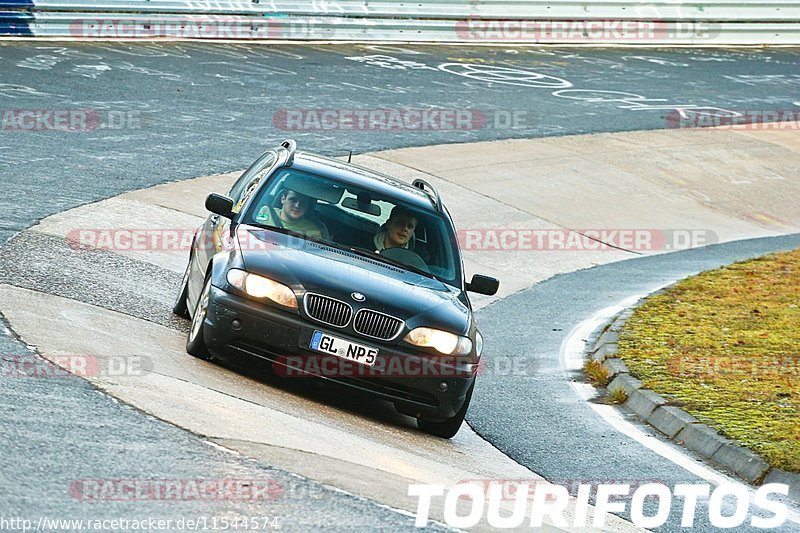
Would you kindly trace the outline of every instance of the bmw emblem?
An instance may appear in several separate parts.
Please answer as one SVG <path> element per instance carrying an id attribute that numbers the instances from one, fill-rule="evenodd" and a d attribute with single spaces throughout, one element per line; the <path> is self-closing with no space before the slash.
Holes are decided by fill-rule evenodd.
<path id="1" fill-rule="evenodd" d="M 361 293 L 357 292 L 353 292 L 352 294 L 351 292 L 351 296 L 355 301 L 359 302 L 363 302 L 365 300 L 365 296 Z"/>

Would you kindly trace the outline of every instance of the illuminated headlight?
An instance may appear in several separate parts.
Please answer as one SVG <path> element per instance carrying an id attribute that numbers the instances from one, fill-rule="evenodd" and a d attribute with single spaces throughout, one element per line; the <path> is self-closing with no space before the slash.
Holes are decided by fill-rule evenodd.
<path id="1" fill-rule="evenodd" d="M 227 274 L 227 280 L 229 284 L 245 293 L 251 297 L 259 299 L 267 298 L 280 305 L 291 308 L 298 308 L 297 300 L 294 293 L 289 287 L 265 277 L 250 273 L 237 269 L 230 269 Z"/>
<path id="2" fill-rule="evenodd" d="M 404 339 L 407 342 L 414 345 L 424 347 L 432 347 L 443 354 L 450 355 L 465 355 L 470 353 L 472 349 L 472 343 L 469 338 L 456 335 L 452 333 L 425 327 L 418 327 L 407 334 Z"/>

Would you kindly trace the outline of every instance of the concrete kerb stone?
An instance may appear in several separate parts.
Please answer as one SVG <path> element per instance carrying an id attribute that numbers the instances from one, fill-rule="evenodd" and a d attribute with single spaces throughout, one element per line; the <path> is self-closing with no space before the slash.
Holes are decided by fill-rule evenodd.
<path id="1" fill-rule="evenodd" d="M 665 405 L 655 409 L 649 417 L 647 417 L 646 421 L 668 437 L 672 439 L 683 429 L 688 425 L 698 423 L 698 421 L 693 416 L 679 408 L 674 406 Z"/>
<path id="2" fill-rule="evenodd" d="M 603 366 L 607 369 L 609 373 L 609 377 L 612 379 L 618 375 L 623 373 L 627 374 L 629 373 L 629 369 L 621 359 L 617 358 L 606 358 L 603 362 Z"/>
<path id="3" fill-rule="evenodd" d="M 621 389 L 630 397 L 633 393 L 642 387 L 642 382 L 626 373 L 619 375 L 610 382 L 606 388 L 610 392 Z"/>
<path id="4" fill-rule="evenodd" d="M 732 442 L 718 433 L 718 431 L 704 424 L 697 423 L 687 425 L 675 436 L 675 441 L 679 442 L 689 449 L 699 454 L 705 458 L 711 459 L 718 450 L 723 446 Z"/>
<path id="5" fill-rule="evenodd" d="M 717 450 L 711 460 L 732 470 L 752 483 L 758 482 L 766 473 L 769 469 L 769 465 L 759 456 L 747 448 L 733 443 L 726 443 Z"/>
<path id="6" fill-rule="evenodd" d="M 618 344 L 619 338 L 619 332 L 617 329 L 607 328 L 603 333 L 598 340 L 599 343 L 604 344 Z"/>
<path id="7" fill-rule="evenodd" d="M 717 465 L 730 470 L 743 479 L 751 483 L 781 483 L 789 486 L 789 498 L 800 503 L 800 475 L 772 468 L 756 453 L 724 437 L 708 425 L 700 423 L 690 414 L 677 407 L 669 405 L 669 401 L 651 390 L 642 388 L 642 382 L 631 375 L 623 360 L 617 357 L 619 336 L 626 322 L 647 298 L 665 292 L 667 286 L 642 299 L 635 305 L 615 315 L 606 325 L 599 328 L 591 335 L 587 343 L 587 356 L 602 363 L 613 379 L 605 388 L 610 392 L 620 388 L 629 396 L 624 405 L 635 413 L 643 420 L 669 438 L 704 457 Z"/>
<path id="8" fill-rule="evenodd" d="M 592 358 L 599 362 L 603 362 L 607 359 L 616 358 L 616 354 L 618 353 L 618 344 L 607 343 L 609 344 L 602 344 L 597 350 L 592 353 Z"/>
<path id="9" fill-rule="evenodd" d="M 666 404 L 667 400 L 651 390 L 639 388 L 631 393 L 624 405 L 636 413 L 641 418 L 645 420 L 652 414 L 654 410 Z"/>

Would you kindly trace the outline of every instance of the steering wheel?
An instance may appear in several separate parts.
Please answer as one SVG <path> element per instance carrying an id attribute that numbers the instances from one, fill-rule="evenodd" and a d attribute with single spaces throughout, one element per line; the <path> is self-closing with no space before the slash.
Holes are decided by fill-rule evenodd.
<path id="1" fill-rule="evenodd" d="M 381 255 L 404 264 L 414 267 L 425 272 L 430 273 L 428 266 L 422 258 L 421 256 L 414 252 L 405 248 L 399 247 L 395 247 L 391 248 L 388 248 L 382 251 Z"/>

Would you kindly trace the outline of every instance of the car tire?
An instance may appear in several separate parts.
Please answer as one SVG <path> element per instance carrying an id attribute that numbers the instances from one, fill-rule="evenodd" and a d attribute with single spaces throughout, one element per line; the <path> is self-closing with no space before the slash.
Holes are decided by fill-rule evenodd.
<path id="1" fill-rule="evenodd" d="M 204 336 L 204 322 L 207 314 L 208 304 L 210 299 L 211 281 L 210 275 L 206 280 L 202 291 L 199 297 L 192 317 L 192 321 L 190 327 L 187 337 L 186 351 L 193 356 L 205 360 L 211 360 L 212 358 L 205 343 Z"/>
<path id="2" fill-rule="evenodd" d="M 188 283 L 192 260 L 192 256 L 190 254 L 189 262 L 185 271 L 182 279 L 179 293 L 172 310 L 173 314 L 185 318 L 189 318 L 188 305 L 187 307 L 188 287 Z"/>
<path id="3" fill-rule="evenodd" d="M 457 413 L 452 417 L 441 421 L 433 421 L 420 418 L 417 421 L 419 429 L 424 432 L 442 438 L 449 439 L 456 435 L 462 424 L 469 406 L 474 388 L 474 380 L 467 393 L 464 403 Z"/>

